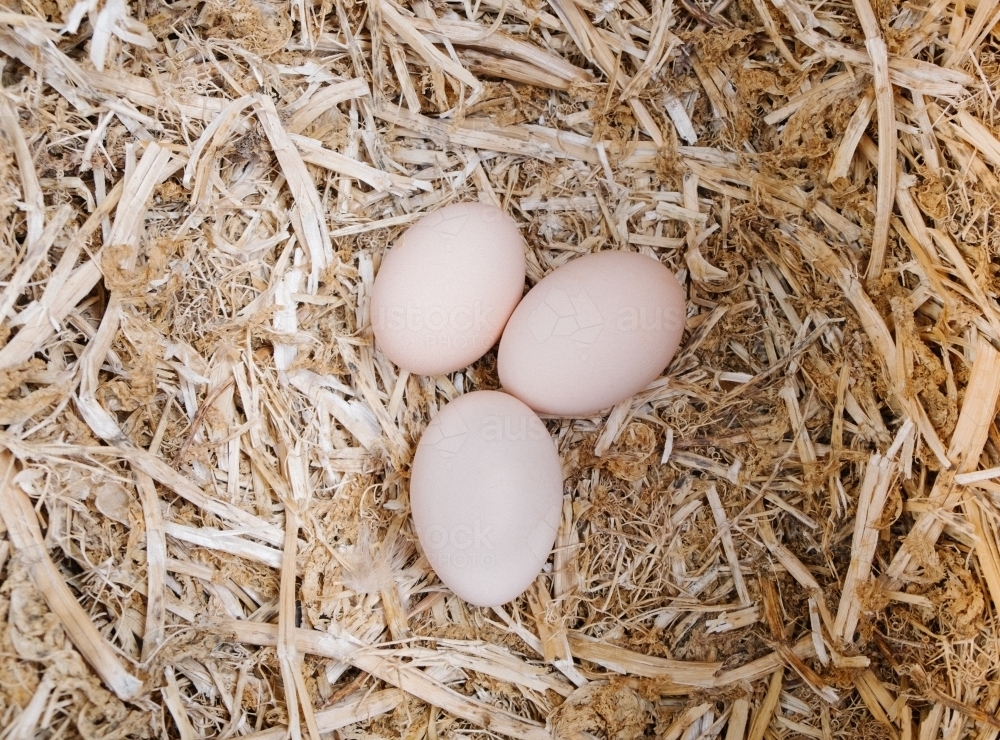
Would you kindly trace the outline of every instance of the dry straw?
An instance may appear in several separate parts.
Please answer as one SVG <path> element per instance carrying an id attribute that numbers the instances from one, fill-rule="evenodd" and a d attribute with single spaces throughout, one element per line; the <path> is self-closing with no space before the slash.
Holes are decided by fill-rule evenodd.
<path id="1" fill-rule="evenodd" d="M 809 0 L 546 0 L 321 2 L 263 0 L 18 2 L 0 14 L 0 738 L 454 738 L 461 737 L 778 740 L 790 738 L 995 739 L 1000 735 L 1000 480 L 1000 391 L 998 49 L 997 0 L 827 3 Z M 443 404 L 469 390 L 497 387 L 494 353 L 448 378 L 401 373 L 372 347 L 367 301 L 384 249 L 419 215 L 461 199 L 497 204 L 524 225 L 530 284 L 576 255 L 608 248 L 641 251 L 670 265 L 687 289 L 686 344 L 660 380 L 599 418 L 546 421 L 564 460 L 566 484 L 561 528 L 547 569 L 519 600 L 494 610 L 471 609 L 441 586 L 416 542 L 408 514 L 408 463 L 424 426 Z"/>

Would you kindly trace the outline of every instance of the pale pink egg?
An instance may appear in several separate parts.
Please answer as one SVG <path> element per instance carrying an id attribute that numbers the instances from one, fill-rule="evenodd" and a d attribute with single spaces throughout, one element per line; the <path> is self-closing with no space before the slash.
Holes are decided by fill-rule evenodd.
<path id="1" fill-rule="evenodd" d="M 562 504 L 562 470 L 556 446 L 541 420 L 528 407 L 508 394 L 492 391 L 479 391 L 462 395 L 441 409 L 424 431 L 413 459 L 410 486 L 410 507 L 421 548 L 442 582 L 461 598 L 477 606 L 497 606 L 517 597 L 537 578 L 549 556 L 559 526 Z"/>
<path id="2" fill-rule="evenodd" d="M 478 203 L 457 203 L 439 209 L 417 220 L 385 254 L 372 288 L 370 314 L 376 345 L 396 365 L 415 374 L 437 375 L 457 371 L 483 356 L 499 339 L 506 322 L 523 294 L 525 274 L 524 242 L 515 222 L 497 207 Z"/>
<path id="3" fill-rule="evenodd" d="M 539 413 L 562 416 L 586 416 L 604 410 L 639 392 L 662 373 L 677 351 L 685 325 L 685 293 L 670 269 L 653 258 L 634 252 L 606 251 L 581 256 L 555 269 L 528 292 L 509 319 L 499 346 L 498 371 L 502 387 Z"/>

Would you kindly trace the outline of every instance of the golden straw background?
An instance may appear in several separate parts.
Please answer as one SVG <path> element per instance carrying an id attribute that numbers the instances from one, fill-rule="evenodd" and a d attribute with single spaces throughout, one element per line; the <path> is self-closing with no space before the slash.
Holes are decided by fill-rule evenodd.
<path id="1" fill-rule="evenodd" d="M 1000 544 L 998 224 L 1000 0 L 601 0 L 368 0 L 177 0 L 11 0 L 0 13 L 0 738 L 318 738 L 664 740 L 995 740 L 1000 734 Z M 472 609 L 443 588 L 419 550 L 408 514 L 408 464 L 424 426 L 445 403 L 468 390 L 496 388 L 495 350 L 463 372 L 433 379 L 401 373 L 372 347 L 367 298 L 384 249 L 418 216 L 462 199 L 497 204 L 524 226 L 530 285 L 578 254 L 611 248 L 651 254 L 677 273 L 689 298 L 684 346 L 659 381 L 598 418 L 548 421 L 567 475 L 562 523 L 550 564 L 524 596 L 500 609 Z"/>

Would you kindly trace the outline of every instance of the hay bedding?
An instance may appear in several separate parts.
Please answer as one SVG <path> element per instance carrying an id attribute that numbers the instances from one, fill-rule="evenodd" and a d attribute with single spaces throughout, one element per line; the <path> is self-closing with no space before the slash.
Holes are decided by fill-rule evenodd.
<path id="1" fill-rule="evenodd" d="M 997 196 L 997 1 L 947 0 L 920 3 L 612 0 L 321 3 L 14 0 L 0 15 L 0 342 L 0 617 L 0 737 L 371 737 L 664 738 L 671 740 L 862 737 L 922 740 L 998 737 L 1000 432 L 993 418 L 1000 389 Z M 442 588 L 419 550 L 408 519 L 407 468 L 414 445 L 430 416 L 458 393 L 497 386 L 492 352 L 466 371 L 435 379 L 401 374 L 372 347 L 366 299 L 383 250 L 419 214 L 469 198 L 498 204 L 524 224 L 531 282 L 580 253 L 608 248 L 646 251 L 678 272 L 689 294 L 686 344 L 663 378 L 601 418 L 547 421 L 566 464 L 564 518 L 549 568 L 520 600 L 498 610 L 471 609 Z"/>

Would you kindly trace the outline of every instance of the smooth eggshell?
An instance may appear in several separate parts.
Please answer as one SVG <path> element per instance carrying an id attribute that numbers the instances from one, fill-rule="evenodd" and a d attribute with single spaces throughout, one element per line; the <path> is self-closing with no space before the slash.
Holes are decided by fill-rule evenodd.
<path id="1" fill-rule="evenodd" d="M 524 242 L 514 221 L 497 207 L 478 203 L 460 203 L 447 206 L 418 219 L 385 254 L 372 288 L 370 314 L 377 347 L 398 366 L 415 374 L 438 375 L 461 369 L 484 355 L 498 340 L 509 317 L 523 294 L 525 274 Z"/>
<path id="2" fill-rule="evenodd" d="M 684 291 L 670 270 L 654 259 L 639 253 L 610 251 L 581 256 L 554 270 L 528 292 L 509 320 L 499 346 L 498 371 L 502 387 L 539 413 L 561 416 L 587 416 L 614 405 L 640 391 L 661 374 L 675 354 L 683 333 L 685 320 Z"/>
<path id="3" fill-rule="evenodd" d="M 424 431 L 413 460 L 410 487 L 410 506 L 421 548 L 443 583 L 460 597 L 477 606 L 497 606 L 517 597 L 534 581 L 549 556 L 560 520 L 562 496 L 562 470 L 555 444 L 541 420 L 525 405 L 508 394 L 494 391 L 477 391 L 460 396 L 441 409 Z"/>

